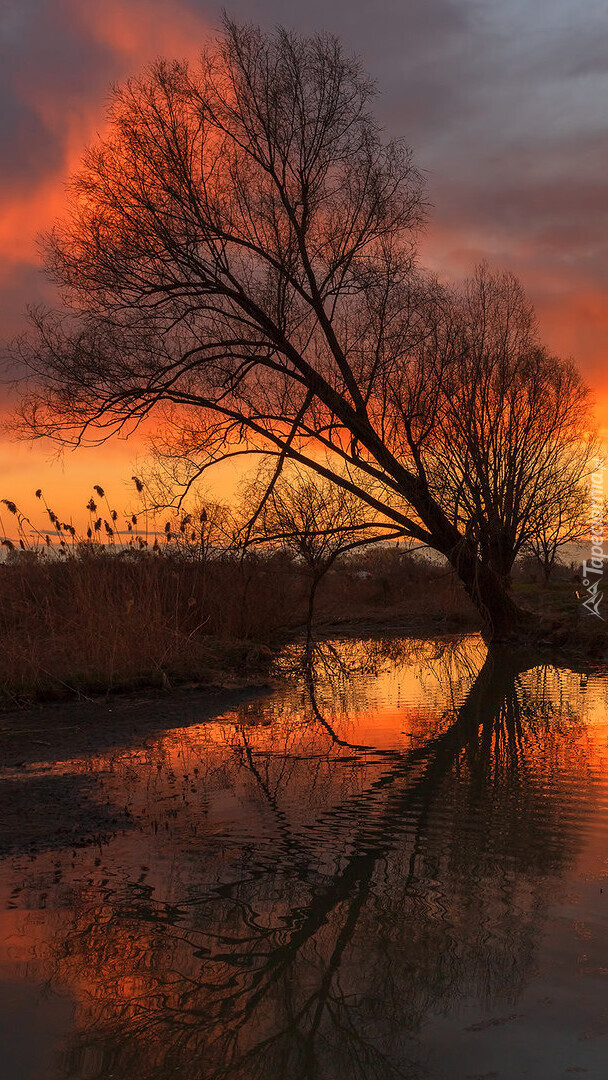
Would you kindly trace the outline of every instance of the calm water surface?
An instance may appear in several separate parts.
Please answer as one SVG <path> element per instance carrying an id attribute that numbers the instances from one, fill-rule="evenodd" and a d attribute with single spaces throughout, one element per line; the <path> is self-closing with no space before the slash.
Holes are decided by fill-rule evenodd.
<path id="1" fill-rule="evenodd" d="M 479 639 L 460 641 L 336 641 L 323 644 L 309 673 L 299 672 L 295 650 L 280 658 L 287 684 L 209 722 L 183 724 L 98 754 L 86 753 L 58 765 L 41 759 L 1 770 L 4 806 L 48 806 L 50 823 L 22 842 L 14 824 L 0 833 L 0 1071 L 1 1080 L 360 1080 L 427 1077 L 431 1080 L 536 1080 L 608 1076 L 608 676 L 539 666 L 517 673 L 504 656 L 488 661 Z M 97 831 L 83 830 L 81 806 L 98 821 Z"/>

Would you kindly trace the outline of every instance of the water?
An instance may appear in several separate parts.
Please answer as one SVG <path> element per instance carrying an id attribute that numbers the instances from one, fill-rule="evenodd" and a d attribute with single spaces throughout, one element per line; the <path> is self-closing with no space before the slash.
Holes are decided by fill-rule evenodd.
<path id="1" fill-rule="evenodd" d="M 99 750 L 94 737 L 57 763 L 44 760 L 44 745 L 4 769 L 0 859 L 0 1075 L 7 1080 L 220 1080 L 360 1080 L 427 1077 L 435 1080 L 606 1077 L 608 1061 L 608 676 L 539 666 L 517 673 L 505 657 L 489 665 L 480 640 L 325 642 L 309 674 L 299 672 L 295 649 L 281 657 L 285 686 L 197 724 L 205 702 L 193 696 L 166 730 L 144 729 Z"/>

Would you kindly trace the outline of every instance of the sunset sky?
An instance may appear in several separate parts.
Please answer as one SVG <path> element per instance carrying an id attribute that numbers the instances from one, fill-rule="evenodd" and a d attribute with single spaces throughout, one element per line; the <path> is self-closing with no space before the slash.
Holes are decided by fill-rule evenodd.
<path id="1" fill-rule="evenodd" d="M 358 52 L 380 86 L 377 113 L 391 135 L 401 135 L 413 147 L 418 166 L 425 172 L 433 211 L 421 258 L 448 278 L 464 276 L 482 258 L 517 272 L 537 307 L 543 338 L 555 352 L 575 358 L 597 395 L 599 423 L 608 430 L 608 30 L 608 7 L 604 0 L 485 0 L 310 0 L 297 6 L 273 0 L 235 0 L 226 8 L 235 18 L 255 20 L 268 29 L 278 22 L 308 33 L 322 28 L 338 34 L 349 51 Z M 24 308 L 28 302 L 53 301 L 53 293 L 41 274 L 35 236 L 53 222 L 65 205 L 64 182 L 78 162 L 83 146 L 101 129 L 109 88 L 159 55 L 194 58 L 202 41 L 219 26 L 222 5 L 194 0 L 3 0 L 0 16 L 0 186 L 0 337 L 9 338 L 25 329 Z M 130 443 L 67 454 L 62 464 L 50 461 L 51 449 L 11 443 L 6 435 L 0 444 L 2 479 L 0 494 L 32 507 L 31 493 L 41 485 L 63 515 L 87 500 L 93 482 L 112 488 L 117 503 L 128 503 L 127 482 L 144 447 Z"/>

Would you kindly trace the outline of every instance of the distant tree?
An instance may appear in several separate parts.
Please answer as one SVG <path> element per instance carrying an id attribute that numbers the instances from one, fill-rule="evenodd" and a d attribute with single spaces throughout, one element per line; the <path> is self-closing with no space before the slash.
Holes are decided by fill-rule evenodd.
<path id="1" fill-rule="evenodd" d="M 71 214 L 46 240 L 48 268 L 67 303 L 66 314 L 33 311 L 33 335 L 17 349 L 35 378 L 23 412 L 29 431 L 63 440 L 130 429 L 163 403 L 174 406 L 181 421 L 178 447 L 199 473 L 217 461 L 250 452 L 272 452 L 306 467 L 361 499 L 384 520 L 442 554 L 457 571 L 493 638 L 505 638 L 531 625 L 532 617 L 518 609 L 504 586 L 521 512 L 511 509 L 511 498 L 542 488 L 553 457 L 542 458 L 547 437 L 557 453 L 564 430 L 571 446 L 575 427 L 585 423 L 585 392 L 572 368 L 546 357 L 526 327 L 501 342 L 504 320 L 487 337 L 483 279 L 459 297 L 414 268 L 415 240 L 425 214 L 420 176 L 401 142 L 387 141 L 369 111 L 373 89 L 369 80 L 331 37 L 303 39 L 282 30 L 267 38 L 258 29 L 226 22 L 223 38 L 204 51 L 197 67 L 162 61 L 114 92 L 105 136 L 89 149 L 71 187 Z M 554 409 L 572 394 L 571 427 Z"/>
<path id="2" fill-rule="evenodd" d="M 580 482 L 578 479 L 570 492 L 563 490 L 557 493 L 554 502 L 548 500 L 523 547 L 524 553 L 529 553 L 537 562 L 542 572 L 544 584 L 548 584 L 560 551 L 566 545 L 583 541 L 590 534 L 589 509 L 584 494 L 580 489 Z"/>
<path id="3" fill-rule="evenodd" d="M 147 462 L 142 474 L 143 479 L 135 477 L 137 493 L 141 501 L 140 515 L 153 516 L 157 534 L 153 549 L 175 552 L 190 560 L 206 563 L 217 557 L 222 557 L 234 549 L 235 539 L 235 521 L 230 506 L 210 498 L 199 490 L 185 493 L 179 499 L 176 490 L 176 480 L 170 462 Z"/>
<path id="4" fill-rule="evenodd" d="M 263 468 L 247 488 L 244 495 L 243 510 L 246 520 L 241 531 L 243 544 L 261 544 L 277 546 L 290 553 L 303 562 L 309 571 L 310 583 L 306 627 L 308 652 L 311 647 L 316 594 L 320 582 L 339 559 L 348 553 L 384 539 L 395 539 L 403 535 L 403 531 L 388 523 L 381 521 L 356 494 L 309 470 L 295 466 L 271 476 L 267 468 Z"/>
<path id="5" fill-rule="evenodd" d="M 195 500 L 192 505 L 179 511 L 170 511 L 165 519 L 163 544 L 158 546 L 165 547 L 167 551 L 174 552 L 187 559 L 203 564 L 207 563 L 216 558 L 225 556 L 234 549 L 234 522 L 231 510 L 221 503 L 207 501 Z"/>

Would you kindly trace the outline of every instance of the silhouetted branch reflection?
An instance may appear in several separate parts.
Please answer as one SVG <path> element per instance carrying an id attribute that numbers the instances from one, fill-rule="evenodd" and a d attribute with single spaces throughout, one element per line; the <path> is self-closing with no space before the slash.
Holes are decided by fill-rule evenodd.
<path id="1" fill-rule="evenodd" d="M 191 746 L 184 728 L 179 760 L 190 785 L 160 794 L 171 757 L 171 741 L 150 750 L 146 783 L 156 805 L 170 796 L 173 815 L 162 851 L 172 853 L 155 883 L 134 881 L 129 866 L 111 879 L 103 896 L 83 885 L 72 898 L 74 916 L 45 974 L 52 982 L 78 987 L 80 1037 L 65 1056 L 58 1075 L 69 1078 L 136 1075 L 146 1080 L 175 1076 L 219 1080 L 335 1080 L 342 1077 L 413 1077 L 421 1066 L 415 1036 L 429 1014 L 449 1009 L 467 993 L 485 1001 L 515 1001 L 531 975 L 552 884 L 577 854 L 581 825 L 594 791 L 586 766 L 585 726 L 569 709 L 549 668 L 522 669 L 506 654 L 483 655 L 477 642 L 335 644 L 320 650 L 291 693 L 251 702 L 210 736 L 201 729 Z M 371 714 L 380 706 L 370 671 L 417 679 L 418 663 L 434 716 L 403 709 L 404 738 L 385 747 L 353 737 L 353 716 Z M 577 777 L 578 814 L 572 814 L 571 776 Z M 200 786 L 191 781 L 195 760 Z"/>

